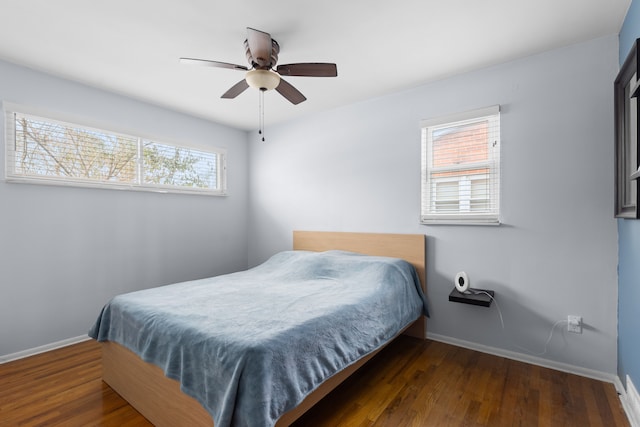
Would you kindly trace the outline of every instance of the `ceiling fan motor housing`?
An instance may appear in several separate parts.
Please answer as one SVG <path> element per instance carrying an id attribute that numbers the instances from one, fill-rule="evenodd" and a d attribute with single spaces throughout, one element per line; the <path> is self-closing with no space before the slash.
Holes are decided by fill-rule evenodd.
<path id="1" fill-rule="evenodd" d="M 252 54 L 249 46 L 248 39 L 244 40 L 245 52 L 248 61 L 251 66 L 256 69 L 270 69 L 275 66 L 278 60 L 278 56 L 280 49 L 279 45 L 276 40 L 272 39 L 271 38 L 272 46 L 270 58 L 254 58 Z"/>

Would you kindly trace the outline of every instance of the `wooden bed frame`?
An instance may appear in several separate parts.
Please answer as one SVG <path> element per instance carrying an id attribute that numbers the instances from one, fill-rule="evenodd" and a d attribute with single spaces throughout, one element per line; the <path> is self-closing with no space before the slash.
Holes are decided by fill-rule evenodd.
<path id="1" fill-rule="evenodd" d="M 159 367 L 145 362 L 132 352 L 116 343 L 105 341 L 102 345 L 103 380 L 153 424 L 159 427 L 194 426 L 213 426 L 213 421 L 209 413 L 193 398 L 181 392 L 178 381 L 167 378 Z M 425 258 L 425 236 L 420 234 L 384 234 L 329 232 L 293 231 L 293 250 L 323 251 L 335 249 L 355 252 L 378 256 L 386 256 L 405 259 L 415 267 L 420 278 L 422 287 L 426 295 Z M 298 406 L 285 414 L 277 421 L 277 426 L 288 426 L 374 356 L 380 350 L 368 355 L 326 380 Z M 422 315 L 416 322 L 405 329 L 404 333 L 416 337 L 426 339 L 426 318 Z"/>

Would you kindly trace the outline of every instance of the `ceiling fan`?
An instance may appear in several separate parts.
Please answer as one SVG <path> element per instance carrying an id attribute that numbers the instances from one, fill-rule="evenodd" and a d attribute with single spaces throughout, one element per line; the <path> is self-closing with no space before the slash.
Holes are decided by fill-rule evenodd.
<path id="1" fill-rule="evenodd" d="M 222 98 L 233 99 L 250 87 L 258 88 L 261 92 L 274 89 L 292 103 L 296 105 L 306 100 L 305 96 L 297 89 L 280 76 L 331 77 L 337 77 L 337 68 L 335 63 L 296 63 L 281 65 L 277 65 L 280 47 L 277 41 L 271 38 L 271 34 L 247 27 L 248 36 L 244 43 L 245 51 L 250 67 L 217 61 L 193 58 L 179 58 L 182 63 L 232 69 L 246 71 L 245 78 L 233 86 L 223 94 Z"/>

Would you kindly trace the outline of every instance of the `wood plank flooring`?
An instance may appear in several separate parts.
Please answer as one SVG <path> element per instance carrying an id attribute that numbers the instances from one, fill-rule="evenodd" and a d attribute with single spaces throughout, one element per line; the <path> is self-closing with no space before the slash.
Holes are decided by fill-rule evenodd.
<path id="1" fill-rule="evenodd" d="M 351 426 L 355 427 L 388 426 L 618 426 L 629 426 L 613 385 L 589 379 L 436 342 L 400 337 L 349 379 L 298 420 L 292 427 Z M 100 349 L 94 341 L 82 343 L 10 363 L 0 365 L 0 427 L 24 426 L 151 426 L 148 422 L 121 398 L 101 381 Z"/>

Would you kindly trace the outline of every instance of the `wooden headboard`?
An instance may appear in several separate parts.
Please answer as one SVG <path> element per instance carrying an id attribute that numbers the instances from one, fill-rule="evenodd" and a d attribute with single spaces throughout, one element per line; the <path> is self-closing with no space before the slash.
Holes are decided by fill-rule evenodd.
<path id="1" fill-rule="evenodd" d="M 299 231 L 293 231 L 293 250 L 321 251 L 332 250 L 342 250 L 377 256 L 384 256 L 404 259 L 414 266 L 420 279 L 423 291 L 426 296 L 426 282 L 425 265 L 426 261 L 425 234 L 397 234 L 375 233 L 333 232 Z M 423 316 L 407 330 L 406 334 L 424 339 L 426 338 L 426 320 Z"/>

